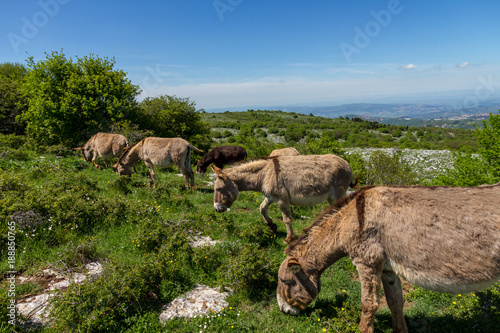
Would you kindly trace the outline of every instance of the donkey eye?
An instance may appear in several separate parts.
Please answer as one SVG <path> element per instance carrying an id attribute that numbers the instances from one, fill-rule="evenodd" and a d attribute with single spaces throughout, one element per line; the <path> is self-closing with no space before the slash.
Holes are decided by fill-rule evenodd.
<path id="1" fill-rule="evenodd" d="M 291 285 L 295 283 L 295 281 L 293 279 L 289 280 L 281 279 L 281 282 L 285 284 L 286 285 Z"/>

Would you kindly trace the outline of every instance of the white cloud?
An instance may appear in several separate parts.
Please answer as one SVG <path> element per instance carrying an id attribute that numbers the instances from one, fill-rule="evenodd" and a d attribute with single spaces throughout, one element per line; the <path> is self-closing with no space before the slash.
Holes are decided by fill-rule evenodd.
<path id="1" fill-rule="evenodd" d="M 153 76 L 147 76 L 148 80 L 138 80 L 143 92 L 139 98 L 152 97 L 162 94 L 175 95 L 181 97 L 187 97 L 196 102 L 197 107 L 207 109 L 240 106 L 310 104 L 322 105 L 376 101 L 382 98 L 390 99 L 394 97 L 420 94 L 473 89 L 477 84 L 478 77 L 500 70 L 500 65 L 484 67 L 469 66 L 469 70 L 459 70 L 452 64 L 418 66 L 411 64 L 399 69 L 394 63 L 374 66 L 359 65 L 354 68 L 338 68 L 333 71 L 329 65 L 326 71 L 322 68 L 312 73 L 299 71 L 299 75 L 272 75 L 237 78 L 219 77 L 212 79 L 206 76 L 201 79 L 192 78 L 186 72 L 176 73 L 174 80 L 162 77 L 162 80 L 155 81 Z M 414 75 L 404 75 L 403 71 L 411 70 L 418 67 L 419 71 L 414 71 Z"/>
<path id="2" fill-rule="evenodd" d="M 469 66 L 470 65 L 469 62 L 465 61 L 465 62 L 460 63 L 455 66 L 459 68 L 464 68 Z"/>
<path id="3" fill-rule="evenodd" d="M 418 66 L 413 64 L 409 64 L 401 67 L 398 68 L 401 70 L 411 70 L 417 68 L 418 68 Z"/>

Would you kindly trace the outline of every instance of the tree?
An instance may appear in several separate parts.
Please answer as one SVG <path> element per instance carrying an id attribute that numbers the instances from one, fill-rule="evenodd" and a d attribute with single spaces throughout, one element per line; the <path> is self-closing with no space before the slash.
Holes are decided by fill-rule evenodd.
<path id="1" fill-rule="evenodd" d="M 475 134 L 478 138 L 480 145 L 480 153 L 484 158 L 492 175 L 496 178 L 500 178 L 500 114 L 494 115 L 490 113 L 489 119 L 483 121 L 483 129 L 476 129 Z"/>
<path id="2" fill-rule="evenodd" d="M 28 60 L 29 72 L 26 76 L 22 87 L 29 100 L 29 108 L 22 114 L 22 118 L 27 124 L 26 133 L 42 143 L 49 144 L 61 143 L 72 147 L 99 131 L 108 131 L 113 124 L 134 117 L 137 107 L 136 97 L 140 92 L 139 87 L 132 84 L 126 77 L 126 73 L 120 70 L 114 70 L 115 60 L 101 59 L 94 55 L 74 60 L 67 59 L 63 52 L 54 52 L 46 55 L 46 59 L 35 63 L 32 56 Z"/>
<path id="3" fill-rule="evenodd" d="M 27 71 L 26 67 L 18 63 L 7 63 L 9 62 L 0 64 L 0 133 L 8 134 L 12 133 L 19 134 L 24 134 L 24 127 L 22 123 L 17 121 L 16 117 L 20 116 L 28 107 L 27 98 L 21 94 L 21 82 Z"/>
<path id="4" fill-rule="evenodd" d="M 210 133 L 211 129 L 209 124 L 202 121 L 201 112 L 196 110 L 195 106 L 195 102 L 189 101 L 189 98 L 179 98 L 175 96 L 163 95 L 154 98 L 150 97 L 146 98 L 140 103 L 137 120 L 141 127 L 152 131 L 156 136 L 163 137 L 181 137 L 189 141 L 193 144 L 204 148 L 208 148 L 211 142 Z"/>

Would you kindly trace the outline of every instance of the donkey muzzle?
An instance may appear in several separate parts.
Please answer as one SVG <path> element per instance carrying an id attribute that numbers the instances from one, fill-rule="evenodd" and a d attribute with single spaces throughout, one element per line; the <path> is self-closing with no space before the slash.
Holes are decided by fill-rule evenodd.
<path id="1" fill-rule="evenodd" d="M 277 294 L 277 300 L 279 307 L 282 312 L 286 314 L 295 316 L 300 314 L 300 310 L 297 309 L 287 303 L 283 300 L 279 294 Z"/>
<path id="2" fill-rule="evenodd" d="M 214 207 L 215 211 L 220 213 L 228 211 L 230 211 L 230 209 L 223 205 L 219 203 L 214 203 Z"/>

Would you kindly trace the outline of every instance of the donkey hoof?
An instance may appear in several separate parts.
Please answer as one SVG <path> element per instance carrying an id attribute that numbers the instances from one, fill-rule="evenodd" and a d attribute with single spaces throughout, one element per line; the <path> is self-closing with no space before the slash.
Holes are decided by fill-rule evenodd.
<path id="1" fill-rule="evenodd" d="M 274 223 L 270 223 L 272 224 L 268 224 L 268 226 L 274 234 L 275 233 L 277 232 L 277 225 Z"/>
<path id="2" fill-rule="evenodd" d="M 296 240 L 297 238 L 296 236 L 292 235 L 293 236 L 288 236 L 284 241 L 285 244 L 288 244 Z"/>

